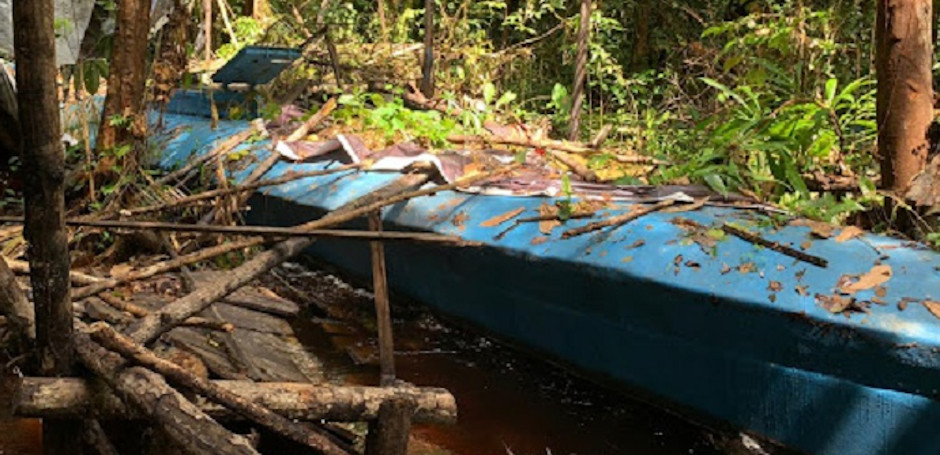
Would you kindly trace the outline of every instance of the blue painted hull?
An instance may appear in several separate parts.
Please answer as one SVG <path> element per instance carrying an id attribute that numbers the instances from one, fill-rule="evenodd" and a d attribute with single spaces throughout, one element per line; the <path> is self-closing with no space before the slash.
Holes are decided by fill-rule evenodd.
<path id="1" fill-rule="evenodd" d="M 522 207 L 532 214 L 545 199 L 479 196 L 448 192 L 391 207 L 382 214 L 388 228 L 453 234 L 485 243 L 485 247 L 456 249 L 399 244 L 386 246 L 390 285 L 399 292 L 579 368 L 813 454 L 940 454 L 940 433 L 934 430 L 940 418 L 940 321 L 917 302 L 902 311 L 895 304 L 903 298 L 940 299 L 940 255 L 907 247 L 896 240 L 869 235 L 840 244 L 832 240 L 813 240 L 806 252 L 827 258 L 831 264 L 824 270 L 734 238 L 718 242 L 712 255 L 683 238 L 683 232 L 669 221 L 680 215 L 706 225 L 752 216 L 748 212 L 714 208 L 680 214 L 654 213 L 613 231 L 561 241 L 558 228 L 545 243 L 535 223 L 522 225 L 498 241 L 493 237 L 507 226 L 483 227 L 481 222 Z M 250 214 L 252 223 L 291 225 L 310 220 L 395 179 L 397 174 L 351 173 L 296 181 L 256 196 Z M 873 305 L 869 314 L 835 315 L 817 305 L 815 294 L 831 295 L 842 274 L 865 274 L 877 262 L 892 266 L 893 276 L 885 285 L 884 306 Z M 213 141 L 247 127 L 245 122 L 223 121 L 214 132 L 204 118 L 167 114 L 166 128 L 188 127 L 160 139 L 164 147 L 161 165 L 172 168 L 194 153 L 208 152 Z M 324 240 L 310 249 L 309 254 L 362 276 L 370 271 L 366 246 Z M 807 228 L 789 227 L 763 234 L 768 238 L 800 245 L 808 240 Z M 325 164 L 280 164 L 268 176 L 317 168 Z M 857 293 L 859 300 L 873 298 L 873 289 Z M 751 274 L 736 270 L 741 264 L 754 264 Z"/>

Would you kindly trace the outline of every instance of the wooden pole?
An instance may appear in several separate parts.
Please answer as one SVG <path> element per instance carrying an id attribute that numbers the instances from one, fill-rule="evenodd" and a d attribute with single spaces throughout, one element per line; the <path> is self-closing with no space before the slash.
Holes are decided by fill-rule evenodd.
<path id="1" fill-rule="evenodd" d="M 13 4 L 14 48 L 17 59 L 17 96 L 22 138 L 22 155 L 25 203 L 25 219 L 24 236 L 28 243 L 36 321 L 36 334 L 40 373 L 45 375 L 56 376 L 71 374 L 75 361 L 72 339 L 73 327 L 72 307 L 69 295 L 69 258 L 67 232 L 65 228 L 64 181 L 64 153 L 56 84 L 54 5 L 53 0 L 15 0 Z M 44 422 L 43 451 L 49 454 L 74 453 L 75 442 L 81 435 L 80 425 L 66 421 L 49 420 Z"/>
<path id="2" fill-rule="evenodd" d="M 580 135 L 580 128 L 584 88 L 586 77 L 588 58 L 588 45 L 590 37 L 591 0 L 581 0 L 580 15 L 580 23 L 578 33 L 578 43 L 575 72 L 572 94 L 572 102 L 569 125 L 569 140 L 573 141 L 578 139 Z"/>
<path id="3" fill-rule="evenodd" d="M 395 381 L 394 347 L 389 298 L 384 247 L 382 241 L 374 241 L 370 243 L 374 292 L 374 298 L 378 336 L 380 360 L 380 385 L 385 386 L 392 386 Z M 374 211 L 369 216 L 369 229 L 377 233 L 382 231 L 381 211 Z"/>
<path id="4" fill-rule="evenodd" d="M 878 146 L 881 162 L 882 185 L 885 189 L 901 192 L 907 188 L 913 178 L 925 167 L 929 145 L 927 138 L 927 131 L 933 119 L 931 18 L 932 0 L 877 0 L 876 39 L 877 107 Z"/>

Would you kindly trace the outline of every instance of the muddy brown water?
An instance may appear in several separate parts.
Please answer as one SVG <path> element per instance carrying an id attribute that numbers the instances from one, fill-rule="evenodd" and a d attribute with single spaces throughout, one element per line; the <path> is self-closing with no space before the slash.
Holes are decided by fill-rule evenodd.
<path id="1" fill-rule="evenodd" d="M 717 447 L 714 441 L 723 437 L 676 414 L 624 394 L 605 389 L 530 354 L 507 348 L 479 331 L 459 327 L 415 303 L 392 297 L 396 348 L 396 367 L 399 378 L 420 385 L 446 387 L 456 396 L 460 421 L 454 426 L 420 425 L 413 429 L 420 455 L 609 455 L 618 454 L 647 455 L 712 454 L 729 453 L 726 446 Z M 378 379 L 371 295 L 313 264 L 290 264 L 276 270 L 264 281 L 275 290 L 310 307 L 293 323 L 299 339 L 321 359 L 331 380 L 374 386 Z M 34 420 L 11 418 L 7 401 L 11 391 L 11 380 L 0 380 L 0 455 L 41 455 L 41 422 Z M 778 448 L 771 448 L 771 454 L 785 453 Z"/>

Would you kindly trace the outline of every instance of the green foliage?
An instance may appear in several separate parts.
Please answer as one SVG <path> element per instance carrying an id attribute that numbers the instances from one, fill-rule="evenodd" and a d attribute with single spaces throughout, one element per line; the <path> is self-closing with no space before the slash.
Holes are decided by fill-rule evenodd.
<path id="1" fill-rule="evenodd" d="M 216 52 L 217 56 L 224 59 L 228 59 L 235 56 L 241 48 L 256 43 L 264 34 L 264 29 L 259 22 L 250 17 L 237 17 L 232 26 L 238 45 L 232 42 L 223 44 Z"/>
<path id="2" fill-rule="evenodd" d="M 341 96 L 338 101 L 340 106 L 334 114 L 335 119 L 349 123 L 355 121 L 362 122 L 363 126 L 381 131 L 388 140 L 400 136 L 406 140 L 418 140 L 434 146 L 441 147 L 447 144 L 446 138 L 458 128 L 455 120 L 451 118 L 446 118 L 436 111 L 416 111 L 405 107 L 402 97 L 396 96 L 387 99 L 382 95 L 374 93 L 363 92 L 358 94 L 346 94 Z"/>

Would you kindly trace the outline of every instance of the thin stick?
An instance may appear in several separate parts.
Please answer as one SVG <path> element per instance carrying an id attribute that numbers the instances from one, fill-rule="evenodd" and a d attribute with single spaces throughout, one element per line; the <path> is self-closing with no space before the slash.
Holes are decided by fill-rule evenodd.
<path id="1" fill-rule="evenodd" d="M 451 244 L 459 246 L 479 246 L 479 242 L 471 242 L 455 236 L 416 232 L 377 232 L 371 231 L 326 229 L 312 230 L 297 228 L 286 228 L 259 226 L 223 226 L 188 224 L 142 221 L 93 221 L 67 220 L 66 224 L 72 226 L 80 226 L 110 229 L 122 229 L 188 232 L 275 237 L 321 237 L 351 240 L 376 241 L 412 241 L 426 243 Z M 89 277 L 88 281 L 83 279 L 81 284 L 90 284 L 102 281 L 101 278 Z M 17 219 L 0 217 L 2 221 L 9 222 Z"/>
<path id="2" fill-rule="evenodd" d="M 166 184 L 172 181 L 182 178 L 199 166 L 218 156 L 224 155 L 236 147 L 244 142 L 256 132 L 257 128 L 252 128 L 242 131 L 226 139 L 211 151 L 206 154 L 196 158 L 183 167 L 177 170 L 165 175 L 154 182 L 152 186 L 158 187 Z"/>
<path id="3" fill-rule="evenodd" d="M 96 330 L 90 333 L 93 340 L 110 350 L 120 353 L 122 356 L 162 375 L 170 380 L 228 408 L 259 424 L 296 442 L 306 445 L 327 455 L 348 455 L 347 451 L 339 447 L 325 435 L 312 427 L 292 421 L 266 408 L 256 404 L 187 371 L 181 367 L 157 356 L 151 351 L 137 344 L 132 340 L 118 333 L 112 328 L 104 324 L 96 325 Z"/>
<path id="4" fill-rule="evenodd" d="M 608 227 L 617 227 L 653 212 L 663 209 L 674 204 L 675 200 L 671 199 L 667 199 L 650 206 L 635 206 L 634 209 L 627 213 L 580 227 L 571 229 L 566 231 L 562 234 L 562 238 L 566 239 L 602 229 Z"/>
<path id="5" fill-rule="evenodd" d="M 828 260 L 824 258 L 803 252 L 782 244 L 778 242 L 765 239 L 756 234 L 747 231 L 730 225 L 726 223 L 722 225 L 722 230 L 727 233 L 733 235 L 751 243 L 756 244 L 808 263 L 824 268 L 828 267 Z"/>
<path id="6" fill-rule="evenodd" d="M 381 241 L 373 241 L 370 245 L 371 252 L 374 295 L 380 359 L 380 386 L 390 386 L 394 384 L 395 378 L 394 347 L 386 269 L 384 248 Z M 381 213 L 377 211 L 369 214 L 369 228 L 377 233 L 382 231 L 382 224 Z"/>
<path id="7" fill-rule="evenodd" d="M 554 221 L 565 221 L 569 219 L 576 219 L 589 218 L 594 216 L 596 212 L 594 211 L 583 211 L 579 212 L 574 212 L 566 217 L 562 217 L 561 213 L 548 215 L 541 215 L 533 217 L 521 218 L 514 221 L 514 223 L 498 234 L 494 236 L 494 240 L 500 240 L 507 234 L 523 223 L 531 222 Z"/>

